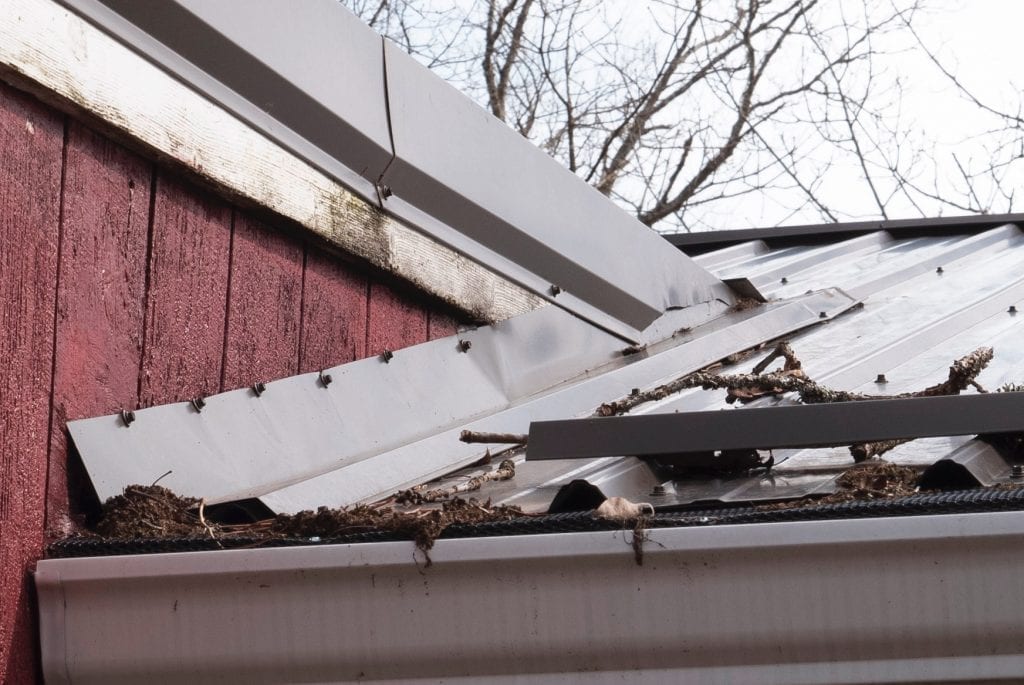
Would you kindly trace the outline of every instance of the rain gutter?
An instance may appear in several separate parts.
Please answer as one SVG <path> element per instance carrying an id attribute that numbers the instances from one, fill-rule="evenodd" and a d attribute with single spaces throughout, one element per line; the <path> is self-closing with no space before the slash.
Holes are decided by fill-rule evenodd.
<path id="1" fill-rule="evenodd" d="M 1024 512 L 737 525 L 649 530 L 639 566 L 631 546 L 633 531 L 438 540 L 429 567 L 411 542 L 47 560 L 40 562 L 35 579 L 39 595 L 43 668 L 47 683 L 79 683 L 466 682 L 567 683 L 571 682 L 852 683 L 901 682 L 1017 682 L 1024 669 L 1024 580 Z"/>

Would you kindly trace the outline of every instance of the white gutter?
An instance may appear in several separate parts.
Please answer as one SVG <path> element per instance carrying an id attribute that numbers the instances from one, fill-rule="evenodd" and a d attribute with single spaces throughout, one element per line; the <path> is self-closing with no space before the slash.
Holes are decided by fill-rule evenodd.
<path id="1" fill-rule="evenodd" d="M 438 541 L 429 568 L 410 542 L 95 558 L 43 560 L 37 570 L 44 672 L 48 683 L 446 682 L 576 682 L 829 683 L 1019 681 L 1024 664 L 1024 512 L 994 513 L 651 530 L 641 567 L 635 563 L 628 531 Z"/>

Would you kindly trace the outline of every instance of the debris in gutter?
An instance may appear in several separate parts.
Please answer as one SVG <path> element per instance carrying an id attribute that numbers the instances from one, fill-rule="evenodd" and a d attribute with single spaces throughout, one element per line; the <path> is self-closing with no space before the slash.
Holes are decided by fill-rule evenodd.
<path id="1" fill-rule="evenodd" d="M 921 473 L 916 469 L 881 460 L 877 460 L 858 464 L 848 469 L 838 476 L 835 482 L 839 489 L 835 492 L 820 498 L 805 498 L 764 505 L 760 509 L 769 510 L 788 509 L 829 504 L 836 504 L 860 500 L 891 499 L 916 494 Z"/>
<path id="2" fill-rule="evenodd" d="M 594 518 L 621 522 L 625 524 L 633 521 L 632 537 L 630 543 L 634 553 L 634 560 L 638 566 L 643 566 L 643 545 L 649 538 L 647 527 L 649 517 L 654 516 L 655 512 L 653 505 L 649 503 L 634 503 L 625 498 L 616 496 L 608 498 L 595 509 L 593 513 Z"/>
<path id="3" fill-rule="evenodd" d="M 645 516 L 650 516 L 654 514 L 654 507 L 649 503 L 634 503 L 622 497 L 608 497 L 603 503 L 594 510 L 594 518 L 599 518 L 620 521 L 630 521 Z"/>
<path id="4" fill-rule="evenodd" d="M 224 547 L 233 539 L 262 542 L 286 540 L 306 541 L 336 538 L 357 533 L 382 532 L 400 535 L 414 541 L 430 565 L 429 551 L 437 538 L 449 525 L 502 521 L 531 516 L 515 506 L 500 505 L 452 496 L 438 506 L 402 511 L 380 505 L 333 509 L 324 507 L 291 515 L 285 514 L 253 522 L 238 524 L 218 523 L 203 515 L 204 501 L 182 496 L 160 486 L 131 485 L 126 487 L 123 494 L 109 499 L 103 504 L 101 517 L 92 533 L 84 536 L 129 541 L 199 537 L 211 537 Z M 502 480 L 514 477 L 514 465 L 507 459 L 493 472 L 477 478 L 476 488 L 488 480 Z"/>

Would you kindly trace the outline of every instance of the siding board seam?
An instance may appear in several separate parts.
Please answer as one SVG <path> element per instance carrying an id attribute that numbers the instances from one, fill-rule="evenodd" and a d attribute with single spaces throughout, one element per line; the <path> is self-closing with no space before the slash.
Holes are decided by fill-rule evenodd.
<path id="1" fill-rule="evenodd" d="M 156 165 L 151 163 L 150 196 L 147 224 L 147 243 L 145 255 L 143 291 L 141 304 L 142 310 L 142 325 L 140 341 L 140 349 L 136 396 L 135 401 L 136 406 L 141 404 L 147 346 L 147 340 L 149 321 L 149 306 L 155 219 L 156 210 L 158 175 Z"/>
<path id="2" fill-rule="evenodd" d="M 238 213 L 237 209 L 231 208 L 230 233 L 228 248 L 225 305 L 220 377 L 219 389 L 221 393 L 225 390 L 226 376 L 228 364 L 228 353 L 230 338 L 230 322 L 232 299 L 232 287 L 234 263 L 234 246 L 236 233 Z"/>
<path id="3" fill-rule="evenodd" d="M 63 116 L 63 135 L 61 155 L 61 171 L 58 206 L 55 280 L 52 300 L 53 304 L 52 321 L 50 383 L 48 405 L 47 441 L 46 452 L 47 463 L 45 469 L 43 526 L 44 537 L 54 523 L 50 518 L 55 513 L 50 511 L 51 468 L 53 457 L 53 436 L 56 408 L 55 404 L 59 306 L 62 264 L 62 253 L 64 238 L 65 206 L 68 151 L 70 136 L 70 118 Z"/>
<path id="4" fill-rule="evenodd" d="M 297 375 L 301 373 L 302 363 L 304 332 L 306 298 L 306 275 L 307 271 L 309 247 L 308 242 L 303 241 L 302 263 L 301 274 L 299 310 L 297 339 L 296 360 L 293 373 Z"/>

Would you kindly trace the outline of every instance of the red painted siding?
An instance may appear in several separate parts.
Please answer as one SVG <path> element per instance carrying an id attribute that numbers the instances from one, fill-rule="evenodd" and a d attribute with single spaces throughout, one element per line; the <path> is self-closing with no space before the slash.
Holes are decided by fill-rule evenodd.
<path id="1" fill-rule="evenodd" d="M 140 379 L 139 405 L 143 406 L 178 401 L 219 392 L 221 381 L 231 237 L 232 207 L 217 199 L 199 194 L 184 184 L 160 174 L 157 179 L 153 206 L 143 361 Z"/>
<path id="2" fill-rule="evenodd" d="M 336 259 L 317 250 L 308 248 L 305 261 L 302 332 L 299 360 L 299 373 L 314 371 L 367 356 L 366 337 L 368 310 L 368 281 L 365 275 L 354 272 Z"/>
<path id="3" fill-rule="evenodd" d="M 58 279 L 53 404 L 50 455 L 48 488 L 47 528 L 53 536 L 67 532 L 67 475 L 65 422 L 69 420 L 111 413 L 136 406 L 143 326 L 143 303 L 152 166 L 74 122 L 69 128 L 66 148 L 61 236 L 62 244 Z"/>
<path id="4" fill-rule="evenodd" d="M 230 291 L 224 349 L 224 365 L 222 389 L 234 388 L 295 374 L 298 366 L 299 338 L 302 296 L 303 246 L 286 236 L 242 215 L 236 215 L 231 253 Z"/>
<path id="5" fill-rule="evenodd" d="M 389 285 L 379 282 L 372 282 L 369 289 L 369 307 L 367 331 L 367 352 L 371 355 L 381 354 L 385 350 L 393 350 L 427 341 L 428 310 L 418 303 L 409 301 Z"/>
<path id="6" fill-rule="evenodd" d="M 35 675 L 30 647 L 34 644 L 34 624 L 28 599 L 28 580 L 25 570 L 40 553 L 43 537 L 53 359 L 54 303 L 58 259 L 60 199 L 64 118 L 6 87 L 0 90 L 0 162 L 3 166 L 0 181 L 0 682 L 7 682 L 5 674 L 30 682 Z"/>
<path id="7" fill-rule="evenodd" d="M 0 83 L 0 549 L 0 682 L 30 683 L 38 679 L 35 629 L 28 575 L 48 536 L 62 535 L 74 525 L 69 507 L 66 420 L 184 399 L 329 366 L 453 333 L 458 322 L 416 294 L 378 282 L 364 269 L 326 253 L 293 234 L 278 231 L 71 121 L 27 96 Z"/>

